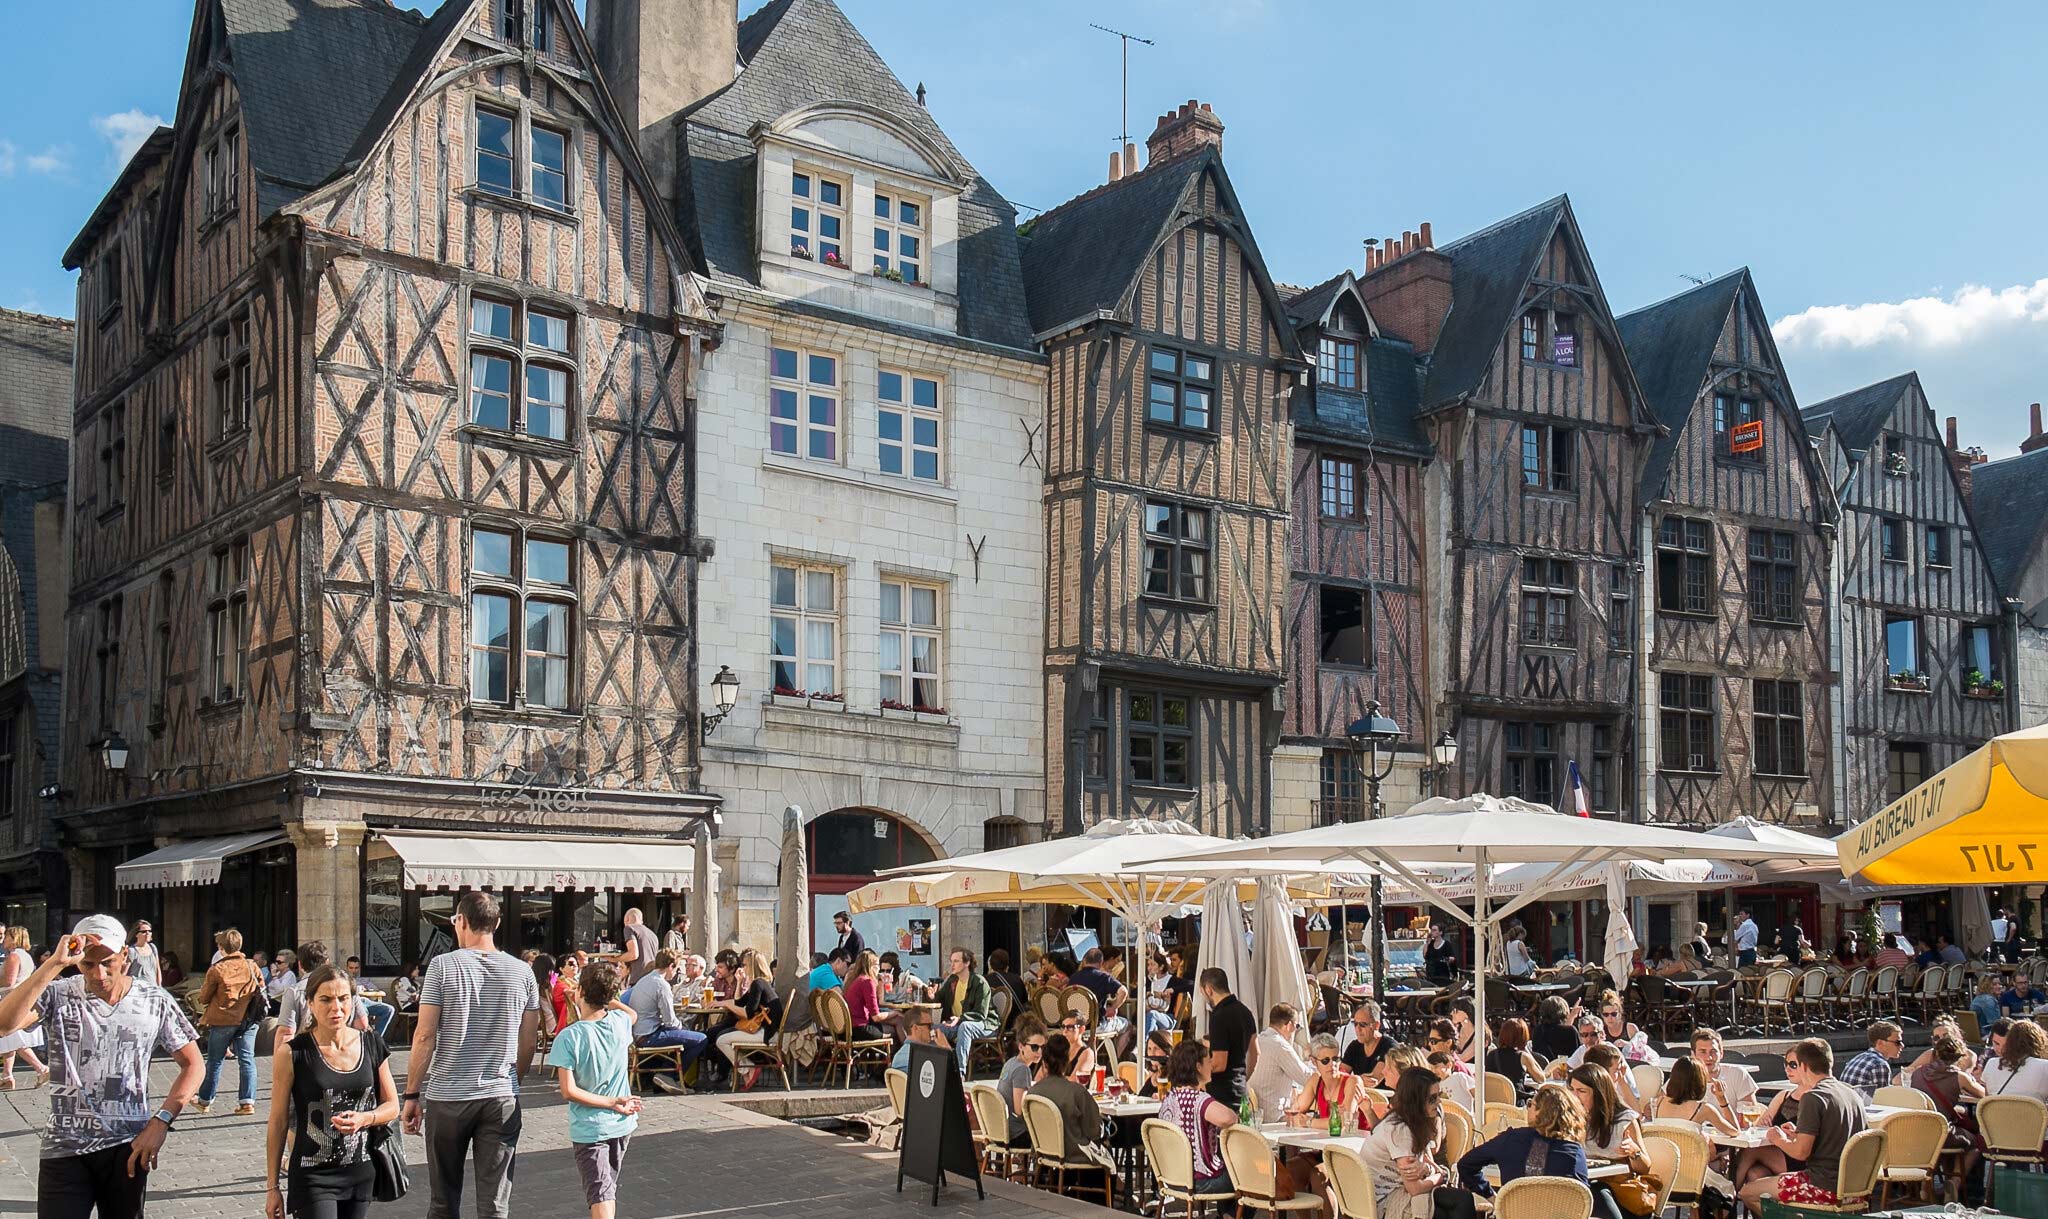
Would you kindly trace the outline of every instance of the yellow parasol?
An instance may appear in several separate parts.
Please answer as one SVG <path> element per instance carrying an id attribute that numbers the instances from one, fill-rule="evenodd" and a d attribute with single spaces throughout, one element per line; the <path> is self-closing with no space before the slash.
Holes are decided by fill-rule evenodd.
<path id="1" fill-rule="evenodd" d="M 1932 777 L 1834 840 L 1843 875 L 1885 885 L 1971 885 L 2048 883 L 2048 725 L 2000 735 Z"/>

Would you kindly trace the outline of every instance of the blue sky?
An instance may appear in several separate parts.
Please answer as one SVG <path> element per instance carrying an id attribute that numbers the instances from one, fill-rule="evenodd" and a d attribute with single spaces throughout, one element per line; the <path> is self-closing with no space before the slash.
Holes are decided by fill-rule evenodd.
<path id="1" fill-rule="evenodd" d="M 1360 240 L 1431 222 L 1440 243 L 1560 192 L 1570 193 L 1612 305 L 1621 313 L 1684 289 L 1685 279 L 1751 266 L 1804 403 L 1917 367 L 1937 413 L 1962 416 L 1964 440 L 2005 455 L 2025 433 L 2025 404 L 2048 397 L 2048 135 L 2038 69 L 2048 30 L 2046 5 L 1750 4 L 1343 3 L 1302 0 L 1037 0 L 1027 5 L 934 0 L 841 0 L 907 85 L 927 84 L 933 113 L 985 175 L 1018 203 L 1046 208 L 1101 181 L 1119 128 L 1118 42 L 1088 26 L 1098 20 L 1157 40 L 1131 52 L 1131 129 L 1140 142 L 1160 112 L 1193 97 L 1210 103 L 1226 124 L 1225 159 L 1275 277 L 1309 283 L 1360 261 Z M 14 4 L 0 64 L 0 304 L 69 315 L 73 289 L 59 257 L 152 115 L 170 117 L 191 16 L 187 0 L 96 0 L 82 5 Z"/>

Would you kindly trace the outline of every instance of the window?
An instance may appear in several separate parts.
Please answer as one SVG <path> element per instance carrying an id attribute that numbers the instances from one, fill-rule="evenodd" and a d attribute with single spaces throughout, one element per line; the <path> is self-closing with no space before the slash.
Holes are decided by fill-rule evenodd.
<path id="1" fill-rule="evenodd" d="M 569 437 L 574 358 L 571 345 L 572 321 L 566 310 L 548 310 L 525 302 L 474 296 L 471 301 L 469 334 L 470 354 L 470 425 L 495 431 L 518 432 L 541 439 L 566 441 Z"/>
<path id="2" fill-rule="evenodd" d="M 1907 473 L 1910 467 L 1905 450 L 1904 437 L 1897 435 L 1886 435 L 1883 440 L 1885 472 L 1900 475 Z"/>
<path id="3" fill-rule="evenodd" d="M 1358 365 L 1360 344 L 1355 340 L 1326 336 L 1321 339 L 1318 358 L 1318 382 L 1335 388 L 1355 390 L 1360 387 Z"/>
<path id="4" fill-rule="evenodd" d="M 1660 675 L 1660 771 L 1710 772 L 1716 770 L 1714 719 L 1714 678 L 1706 675 L 1669 673 Z"/>
<path id="5" fill-rule="evenodd" d="M 878 191 L 875 195 L 873 234 L 873 270 L 888 275 L 892 272 L 905 283 L 916 283 L 922 280 L 921 268 L 926 264 L 923 254 L 926 203 Z"/>
<path id="6" fill-rule="evenodd" d="M 1573 429 L 1543 425 L 1524 425 L 1521 431 L 1521 458 L 1524 487 L 1560 492 L 1570 492 L 1574 485 L 1574 434 Z"/>
<path id="7" fill-rule="evenodd" d="M 1214 366 L 1211 357 L 1154 346 L 1150 354 L 1150 374 L 1147 418 L 1151 421 L 1201 430 L 1211 429 L 1214 377 Z"/>
<path id="8" fill-rule="evenodd" d="M 1146 595 L 1195 602 L 1207 602 L 1210 597 L 1210 535 L 1208 510 L 1173 503 L 1148 501 L 1146 505 L 1144 553 Z"/>
<path id="9" fill-rule="evenodd" d="M 1752 745 L 1753 749 L 1753 770 L 1760 775 L 1804 776 L 1808 770 L 1804 744 L 1804 727 L 1801 686 L 1795 681 L 1756 680 L 1752 683 L 1753 705 Z"/>
<path id="10" fill-rule="evenodd" d="M 239 200 L 239 127 L 228 127 L 205 146 L 201 159 L 203 178 L 201 201 L 203 205 L 202 224 L 210 224 L 236 210 Z"/>
<path id="11" fill-rule="evenodd" d="M 1319 459 L 1319 479 L 1321 512 L 1324 517 L 1343 519 L 1362 519 L 1359 496 L 1357 492 L 1358 462 L 1349 458 L 1324 456 Z"/>
<path id="12" fill-rule="evenodd" d="M 1608 631 L 1610 647 L 1619 650 L 1632 648 L 1633 636 L 1632 586 L 1631 572 L 1626 564 L 1616 563 L 1610 567 L 1610 586 Z"/>
<path id="13" fill-rule="evenodd" d="M 1945 525 L 1929 525 L 1926 529 L 1926 561 L 1929 567 L 1950 568 L 1953 563 L 1950 544 L 1950 528 Z"/>
<path id="14" fill-rule="evenodd" d="M 940 609 L 941 590 L 936 586 L 899 580 L 884 580 L 880 586 L 880 643 L 879 654 L 881 706 L 933 713 L 943 712 Z"/>
<path id="15" fill-rule="evenodd" d="M 209 697 L 215 704 L 233 702 L 245 695 L 245 683 L 249 586 L 249 545 L 247 539 L 239 539 L 213 552 L 209 558 L 207 592 Z"/>
<path id="16" fill-rule="evenodd" d="M 941 480 L 940 440 L 941 430 L 940 384 L 935 378 L 887 370 L 878 372 L 878 410 L 879 464 L 882 472 L 931 481 Z"/>
<path id="17" fill-rule="evenodd" d="M 247 429 L 251 415 L 252 390 L 249 310 L 243 308 L 213 331 L 212 404 L 212 425 L 215 440 L 240 434 Z"/>
<path id="18" fill-rule="evenodd" d="M 175 588 L 172 573 L 166 572 L 159 580 L 156 608 L 157 618 L 155 627 L 156 665 L 153 682 L 154 694 L 150 717 L 152 730 L 160 733 L 167 723 L 169 698 L 173 669 L 173 612 Z"/>
<path id="19" fill-rule="evenodd" d="M 1919 786 L 1927 777 L 1927 752 L 1925 744 L 1892 742 L 1888 745 L 1887 768 L 1887 802 L 1896 801 Z"/>
<path id="20" fill-rule="evenodd" d="M 771 564 L 771 678 L 773 693 L 789 696 L 835 696 L 839 694 L 837 646 L 841 614 L 839 595 L 840 579 L 838 569 L 790 563 Z"/>
<path id="21" fill-rule="evenodd" d="M 1572 313 L 1536 308 L 1524 312 L 1521 319 L 1520 342 L 1522 360 L 1526 362 L 1546 362 L 1562 367 L 1577 367 L 1576 317 Z"/>
<path id="22" fill-rule="evenodd" d="M 1799 589 L 1798 540 L 1791 532 L 1751 529 L 1748 538 L 1748 586 L 1751 620 L 1795 625 L 1799 619 Z"/>
<path id="23" fill-rule="evenodd" d="M 476 527 L 471 533 L 471 701 L 502 706 L 567 710 L 570 705 L 574 568 L 571 541 L 512 529 Z"/>
<path id="24" fill-rule="evenodd" d="M 1365 797 L 1364 767 L 1361 752 L 1354 750 L 1325 748 L 1320 756 L 1320 798 L 1318 825 L 1331 825 L 1364 820 L 1367 812 Z"/>
<path id="25" fill-rule="evenodd" d="M 1617 778 L 1620 773 L 1614 745 L 1616 732 L 1611 725 L 1597 724 L 1592 727 L 1592 769 L 1587 781 L 1590 789 L 1588 794 L 1591 808 L 1597 811 L 1619 811 L 1621 792 L 1617 785 Z"/>
<path id="26" fill-rule="evenodd" d="M 1523 645 L 1571 646 L 1575 640 L 1572 608 L 1576 593 L 1574 564 L 1568 561 L 1530 557 L 1524 560 L 1521 625 Z"/>
<path id="27" fill-rule="evenodd" d="M 1905 540 L 1906 528 L 1903 519 L 1892 517 L 1884 517 L 1880 523 L 1880 546 L 1881 558 L 1886 561 L 1903 563 L 1907 561 L 1906 544 Z"/>
<path id="28" fill-rule="evenodd" d="M 103 254 L 97 263 L 97 274 L 100 311 L 100 319 L 103 324 L 120 310 L 123 298 L 122 257 L 119 249 L 112 249 Z"/>
<path id="29" fill-rule="evenodd" d="M 526 0 L 499 0 L 500 13 L 499 34 L 504 41 L 517 44 L 524 42 L 525 24 L 525 8 Z"/>
<path id="30" fill-rule="evenodd" d="M 98 664 L 98 704 L 100 727 L 110 731 L 114 725 L 118 703 L 119 673 L 123 615 L 123 597 L 115 596 L 99 603 L 99 633 L 96 657 Z"/>
<path id="31" fill-rule="evenodd" d="M 1914 679 L 1922 677 L 1920 621 L 1918 617 L 1906 615 L 1888 615 L 1885 624 L 1886 651 L 1888 676 L 1895 680 L 1902 678 Z"/>
<path id="32" fill-rule="evenodd" d="M 174 406 L 166 403 L 158 427 L 155 466 L 156 479 L 160 491 L 168 491 L 174 483 L 177 454 L 177 417 Z"/>
<path id="33" fill-rule="evenodd" d="M 1194 744 L 1190 699 L 1182 695 L 1152 691 L 1131 691 L 1127 697 L 1127 736 L 1130 779 L 1133 783 L 1184 788 L 1194 786 L 1193 748 Z"/>
<path id="34" fill-rule="evenodd" d="M 120 507 L 125 503 L 126 485 L 126 446 L 125 403 L 116 402 L 104 409 L 99 417 L 100 509 L 104 513 Z"/>
<path id="35" fill-rule="evenodd" d="M 1995 627 L 1987 624 L 1965 626 L 1962 635 L 1962 670 L 1968 692 L 1992 692 L 1989 688 L 1991 681 L 2003 680 Z"/>
<path id="36" fill-rule="evenodd" d="M 475 185 L 480 191 L 508 198 L 522 198 L 557 211 L 568 211 L 567 158 L 568 137 L 565 132 L 536 124 L 522 116 L 481 106 L 476 109 Z"/>
<path id="37" fill-rule="evenodd" d="M 1552 315 L 1551 348 L 1551 362 L 1562 367 L 1576 367 L 1576 328 L 1575 315 L 1559 312 Z"/>
<path id="38" fill-rule="evenodd" d="M 1526 362 L 1533 362 L 1539 360 L 1541 353 L 1541 342 L 1542 320 L 1540 310 L 1530 310 L 1523 314 L 1521 320 L 1521 358 Z"/>
<path id="39" fill-rule="evenodd" d="M 1554 726 L 1546 723 L 1506 723 L 1503 730 L 1504 775 L 1503 790 L 1505 794 L 1533 802 L 1555 806 L 1558 793 L 1558 762 L 1556 751 Z"/>
<path id="40" fill-rule="evenodd" d="M 1711 522 L 1705 519 L 1665 516 L 1660 520 L 1656 545 L 1658 611 L 1665 613 L 1708 614 L 1713 613 L 1713 558 Z"/>
<path id="41" fill-rule="evenodd" d="M 804 170 L 792 174 L 791 251 L 795 257 L 816 259 L 833 266 L 847 267 L 843 247 L 848 189 L 844 182 L 815 175 Z"/>
<path id="42" fill-rule="evenodd" d="M 1323 584 L 1319 589 L 1319 657 L 1322 663 L 1365 667 L 1371 665 L 1370 625 L 1367 596 L 1364 590 Z"/>
<path id="43" fill-rule="evenodd" d="M 839 461 L 840 400 L 837 356 L 781 347 L 771 349 L 769 431 L 771 452 L 833 462 Z"/>
<path id="44" fill-rule="evenodd" d="M 1085 753 L 1083 768 L 1084 780 L 1095 781 L 1107 780 L 1108 772 L 1108 747 L 1107 742 L 1111 721 L 1111 687 L 1099 683 L 1097 689 L 1086 697 L 1086 730 L 1084 747 Z"/>
<path id="45" fill-rule="evenodd" d="M 1762 453 L 1761 449 L 1743 453 L 1733 453 L 1728 448 L 1728 433 L 1737 427 L 1760 420 L 1758 400 L 1726 394 L 1717 394 L 1714 399 L 1714 430 L 1719 441 L 1719 451 L 1722 455 L 1745 460 L 1760 460 Z"/>

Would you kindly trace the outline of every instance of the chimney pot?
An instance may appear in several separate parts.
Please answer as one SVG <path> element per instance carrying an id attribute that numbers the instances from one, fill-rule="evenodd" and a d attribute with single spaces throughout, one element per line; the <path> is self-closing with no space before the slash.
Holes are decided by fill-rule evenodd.
<path id="1" fill-rule="evenodd" d="M 1124 145 L 1124 172 L 1127 177 L 1139 171 L 1139 162 L 1136 143 L 1127 141 Z"/>
<path id="2" fill-rule="evenodd" d="M 1419 231 L 1420 242 L 1423 248 L 1433 248 L 1433 243 L 1431 223 L 1426 221 L 1421 223 Z"/>
<path id="3" fill-rule="evenodd" d="M 2037 402 L 2030 405 L 2031 425 L 2030 435 L 2040 436 L 2043 430 L 2042 419 L 2042 404 Z"/>
<path id="4" fill-rule="evenodd" d="M 1108 181 L 1113 182 L 1119 181 L 1123 177 L 1122 155 L 1120 150 L 1113 150 L 1109 155 Z"/>
<path id="5" fill-rule="evenodd" d="M 1952 452 L 1958 451 L 1957 436 L 1957 416 L 1947 416 L 1945 425 L 1946 443 L 1948 449 Z"/>
<path id="6" fill-rule="evenodd" d="M 1190 98 L 1185 104 L 1161 116 L 1157 128 L 1147 140 L 1147 164 L 1156 163 L 1205 147 L 1220 148 L 1225 127 L 1210 107 Z M 1135 171 L 1127 164 L 1126 173 Z"/>

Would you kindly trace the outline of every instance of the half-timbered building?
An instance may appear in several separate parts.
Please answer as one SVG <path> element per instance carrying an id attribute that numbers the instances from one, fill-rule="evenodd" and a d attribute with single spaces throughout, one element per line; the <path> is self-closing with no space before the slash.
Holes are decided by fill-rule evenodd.
<path id="1" fill-rule="evenodd" d="M 1425 488 L 1424 627 L 1433 712 L 1427 728 L 1451 727 L 1461 748 L 1448 773 L 1432 777 L 1436 792 L 1487 791 L 1568 806 L 1572 764 L 1584 774 L 1591 809 L 1631 817 L 1639 807 L 1636 678 L 1641 558 L 1636 535 L 1641 473 L 1652 439 L 1663 430 L 1648 412 L 1568 200 L 1560 197 L 1438 249 L 1425 227 L 1376 251 L 1360 292 L 1382 334 L 1403 339 L 1427 360 L 1416 415 L 1434 456 Z"/>
<path id="2" fill-rule="evenodd" d="M 2030 406 L 2029 432 L 2020 442 L 2018 456 L 1991 462 L 1981 447 L 1958 448 L 1953 415 L 1947 421 L 1947 445 L 1978 526 L 1979 541 L 2002 599 L 2009 662 L 2003 678 L 2014 729 L 2048 724 L 2048 455 L 2048 431 L 2044 431 L 2041 403 Z"/>
<path id="3" fill-rule="evenodd" d="M 1641 483 L 1640 553 L 1648 557 L 1640 616 L 1643 674 L 1642 807 L 1645 817 L 1703 827 L 1737 816 L 1822 828 L 1832 823 L 1835 781 L 1831 729 L 1835 717 L 1830 651 L 1832 500 L 1808 439 L 1752 280 L 1745 268 L 1618 319 L 1629 357 L 1663 433 L 1653 444 Z"/>
<path id="4" fill-rule="evenodd" d="M 733 931 L 748 943 L 774 944 L 785 809 L 799 809 L 809 845 L 808 903 L 829 947 L 830 915 L 879 868 L 982 849 L 1042 826 L 1040 441 L 1044 367 L 1025 317 L 1013 212 L 831 0 L 779 0 L 736 22 L 733 2 L 595 0 L 590 16 L 607 74 L 651 163 L 674 167 L 662 184 L 675 205 L 724 334 L 700 385 L 700 513 L 716 549 L 703 595 L 705 665 L 728 665 L 742 683 L 740 702 L 707 739 L 706 788 L 721 795 Z M 868 941 L 903 947 L 896 930 L 936 914 L 912 909 L 860 917 Z M 944 959 L 923 950 L 903 963 L 928 976 Z M 963 942 L 978 933 L 949 916 Z"/>
<path id="5" fill-rule="evenodd" d="M 164 944 L 198 960 L 216 927 L 237 924 L 254 947 L 318 938 L 377 973 L 446 947 L 453 889 L 489 886 L 507 905 L 501 944 L 556 948 L 613 934 L 625 903 L 672 913 L 690 882 L 689 836 L 715 804 L 699 788 L 691 385 L 709 330 L 686 251 L 608 94 L 572 6 L 551 0 L 447 0 L 430 20 L 376 0 L 199 0 L 172 127 L 145 145 L 73 243 L 65 265 L 80 270 L 70 610 L 61 829 L 75 857 L 73 903 L 157 916 Z"/>
<path id="6" fill-rule="evenodd" d="M 1839 638 L 1843 710 L 1838 748 L 1845 771 L 1842 814 L 1849 825 L 1864 819 L 2011 724 L 2004 683 L 2003 607 L 1959 478 L 1916 373 L 1908 373 L 1810 406 L 1802 415 L 1841 505 Z"/>
<path id="7" fill-rule="evenodd" d="M 1375 700 L 1411 742 L 1435 740 L 1433 701 L 1428 697 L 1422 596 L 1425 475 L 1430 448 L 1417 423 L 1418 370 L 1412 346 L 1377 329 L 1349 271 L 1289 296 L 1285 308 L 1302 350 L 1316 364 L 1307 387 L 1295 395 L 1286 638 L 1287 675 L 1283 737 L 1273 759 L 1274 829 L 1363 818 L 1370 814 L 1366 762 L 1346 733 Z M 1393 808 L 1411 802 L 1417 770 L 1405 764 L 1389 775 L 1381 796 Z"/>
<path id="8" fill-rule="evenodd" d="M 1283 726 L 1289 510 L 1294 456 L 1289 399 L 1306 365 L 1222 162 L 1222 124 L 1208 107 L 1191 102 L 1159 120 L 1142 167 L 1128 147 L 1107 183 L 1036 218 L 1027 227 L 1022 257 L 1031 326 L 1050 356 L 1044 473 L 1047 795 L 1060 831 L 1071 833 L 1110 817 L 1173 816 L 1225 837 L 1265 828 L 1270 822 L 1269 762 Z"/>

